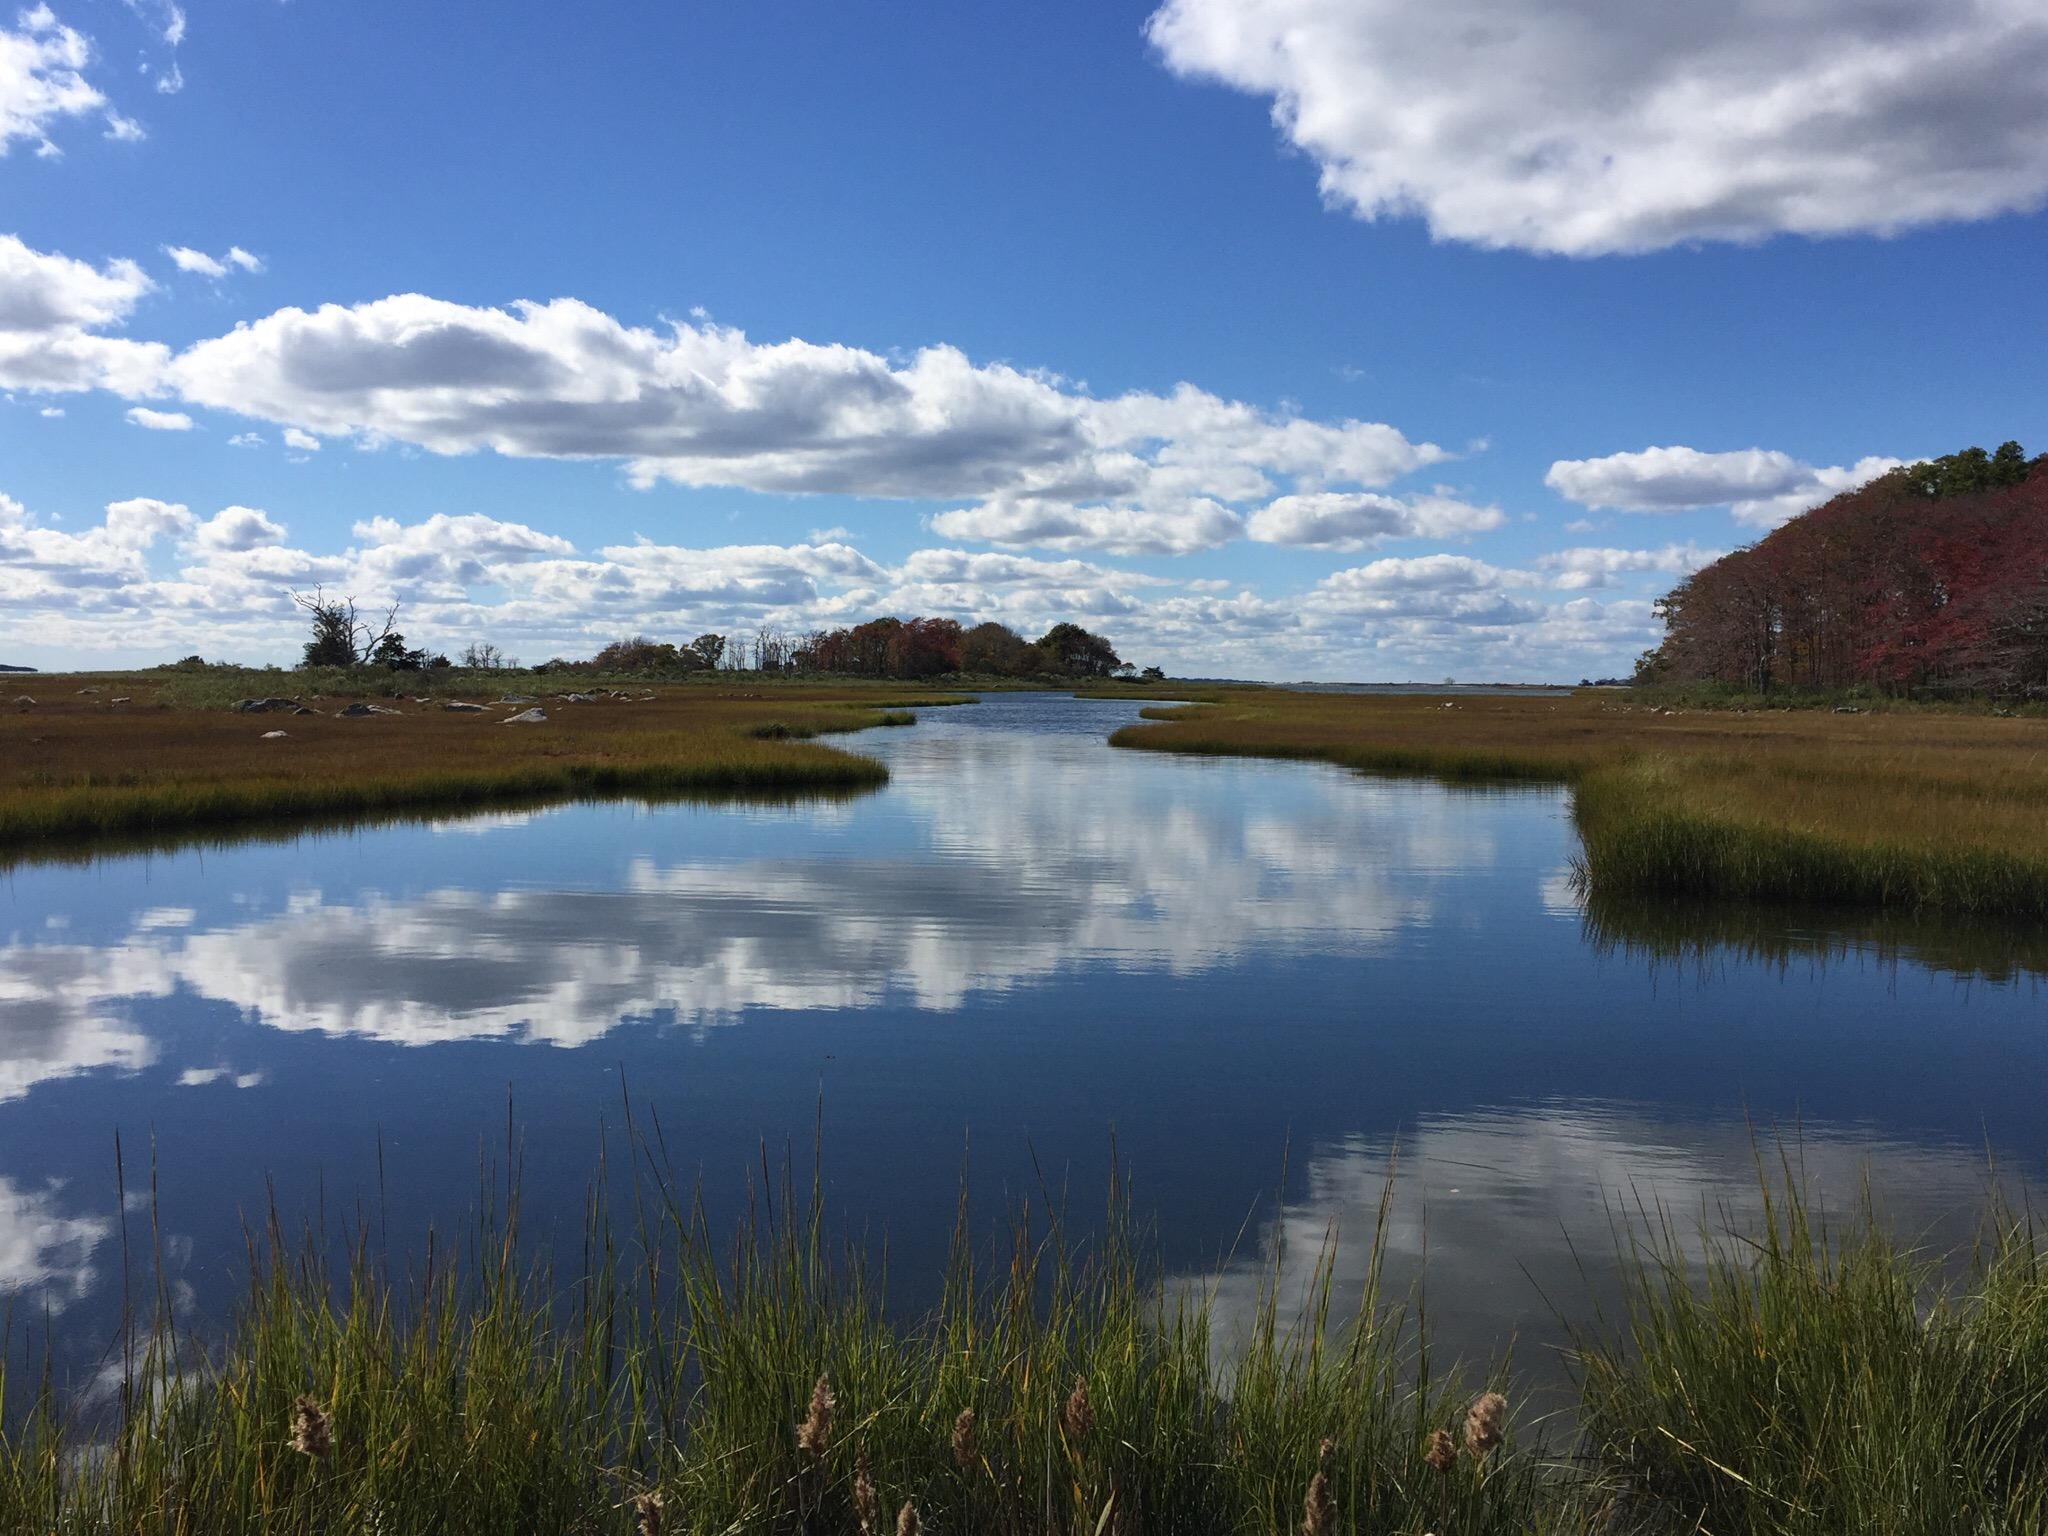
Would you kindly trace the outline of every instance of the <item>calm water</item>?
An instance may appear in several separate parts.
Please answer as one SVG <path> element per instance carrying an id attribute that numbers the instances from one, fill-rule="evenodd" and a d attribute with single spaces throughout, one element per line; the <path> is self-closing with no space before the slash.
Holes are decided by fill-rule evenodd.
<path id="1" fill-rule="evenodd" d="M 1868 1166 L 1896 1220 L 1942 1235 L 1967 1226 L 1991 1149 L 2008 1169 L 2033 1170 L 2048 1145 L 2048 1039 L 2035 975 L 1982 935 L 1842 934 L 1753 913 L 1733 922 L 1664 911 L 1588 923 L 1567 874 L 1575 844 L 1561 792 L 1484 793 L 1361 778 L 1314 765 L 1199 761 L 1110 751 L 1103 738 L 1138 706 L 1021 695 L 925 714 L 917 727 L 859 737 L 894 773 L 879 794 L 792 807 L 592 805 L 12 872 L 0 889 L 0 1289 L 55 1313 L 61 1354 L 86 1370 L 109 1342 L 121 1288 L 114 1134 L 121 1132 L 132 1199 L 153 1145 L 179 1302 L 202 1319 L 233 1296 L 243 1237 L 273 1187 L 286 1218 L 372 1210 L 396 1247 L 474 1210 L 480 1162 L 518 1125 L 529 1229 L 573 1245 L 604 1119 L 616 1126 L 623 1079 L 718 1214 L 736 1210 L 749 1173 L 790 1146 L 807 1162 L 821 1111 L 829 1198 L 842 1224 L 890 1238 L 894 1293 L 915 1293 L 945 1238 L 965 1162 L 983 1215 L 1048 1186 L 1097 1211 L 1114 1149 L 1178 1274 L 1211 1276 L 1225 1306 L 1245 1307 L 1278 1248 L 1297 1276 L 1329 1233 L 1366 1234 L 1397 1143 L 1396 1275 L 1426 1259 L 1431 1312 L 1454 1352 L 1487 1355 L 1519 1335 L 1525 1364 L 1606 1280 L 1573 1267 L 1564 1236 L 1597 1256 L 1617 1200 L 1752 1205 L 1751 1127 L 1797 1126 L 1814 1186 L 1840 1202 Z"/>

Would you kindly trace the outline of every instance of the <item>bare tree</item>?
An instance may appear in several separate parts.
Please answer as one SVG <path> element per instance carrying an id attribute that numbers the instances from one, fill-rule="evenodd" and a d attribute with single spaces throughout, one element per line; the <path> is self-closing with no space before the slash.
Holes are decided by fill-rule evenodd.
<path id="1" fill-rule="evenodd" d="M 395 600 L 378 626 L 361 617 L 354 596 L 327 599 L 322 586 L 318 586 L 311 595 L 288 589 L 292 601 L 309 615 L 313 633 L 305 648 L 303 666 L 355 666 L 365 664 L 388 639 L 395 638 L 399 605 Z"/>
<path id="2" fill-rule="evenodd" d="M 509 656 L 493 643 L 486 641 L 474 641 L 464 650 L 458 664 L 465 669 L 478 670 L 495 670 L 517 668 L 517 659 Z"/>

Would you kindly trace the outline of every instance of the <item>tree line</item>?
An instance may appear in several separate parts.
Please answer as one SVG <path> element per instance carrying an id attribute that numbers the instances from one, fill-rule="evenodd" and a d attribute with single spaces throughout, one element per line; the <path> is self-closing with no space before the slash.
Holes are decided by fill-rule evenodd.
<path id="1" fill-rule="evenodd" d="M 1138 675 L 1105 638 L 1070 622 L 1057 623 L 1033 642 L 1002 623 L 985 622 L 966 627 L 955 619 L 939 617 L 882 617 L 849 627 L 795 633 L 767 624 L 748 634 L 705 633 L 681 643 L 636 635 L 608 643 L 586 661 L 552 658 L 535 669 L 668 676 L 720 670 L 916 679 L 959 673 L 1006 677 L 1102 677 Z M 331 597 L 318 588 L 311 594 L 292 592 L 292 599 L 308 616 L 311 632 L 303 651 L 302 666 L 422 671 L 458 666 L 475 671 L 517 667 L 518 662 L 488 642 L 473 642 L 457 658 L 409 645 L 397 626 L 397 604 L 379 616 L 362 614 L 353 597 Z M 1157 666 L 1144 669 L 1146 679 L 1164 677 Z"/>
<path id="2" fill-rule="evenodd" d="M 1784 689 L 1837 690 L 1861 686 L 1896 692 L 2048 696 L 2048 454 L 2029 461 L 2017 441 L 1989 453 L 1979 447 L 1898 469 L 1791 520 L 1766 537 L 1688 576 L 1658 603 L 1667 635 L 1637 666 L 1638 683 L 1712 683 L 1763 693 Z"/>

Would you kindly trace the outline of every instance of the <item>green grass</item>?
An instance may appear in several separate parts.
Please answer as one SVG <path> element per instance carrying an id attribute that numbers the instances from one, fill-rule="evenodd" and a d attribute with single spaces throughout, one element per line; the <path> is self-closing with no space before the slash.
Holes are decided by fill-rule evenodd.
<path id="1" fill-rule="evenodd" d="M 1789 1174 L 1756 1229 L 1709 1235 L 1703 1265 L 1668 1228 L 1633 1247 L 1625 1325 L 1616 1338 L 1589 1342 L 1581 1352 L 1581 1418 L 1590 1460 L 1646 1503 L 1687 1515 L 1715 1536 L 1950 1536 L 2048 1531 L 2048 1277 L 2032 1225 L 1994 1209 L 1964 1277 L 1946 1281 L 1939 1255 L 1916 1253 L 1884 1237 L 1864 1206 L 1838 1234 L 1797 1194 Z"/>
<path id="2" fill-rule="evenodd" d="M 1761 1226 L 1683 1235 L 1669 1222 L 1621 1229 L 1629 1282 L 1622 1316 L 1578 1340 L 1576 1430 L 1510 1421 L 1503 1448 L 1438 1471 L 1423 1459 L 1432 1430 L 1457 1431 L 1481 1381 L 1435 1363 L 1419 1306 L 1382 1295 L 1375 1264 L 1360 1296 L 1334 1296 L 1326 1263 L 1302 1313 L 1282 1316 L 1271 1296 L 1239 1335 L 1214 1337 L 1196 1291 L 1164 1285 L 1120 1198 L 1086 1241 L 1043 1213 L 1019 1210 L 1008 1242 L 983 1248 L 959 1229 L 935 1305 L 912 1318 L 886 1306 L 886 1275 L 833 1242 L 815 1190 L 762 1189 L 736 1236 L 718 1233 L 643 1142 L 616 1213 L 601 1178 L 586 1219 L 582 1271 L 556 1278 L 523 1265 L 517 1205 L 484 1216 L 459 1252 L 431 1249 L 411 1276 L 390 1282 L 365 1239 L 332 1274 L 313 1240 L 287 1241 L 275 1218 L 252 1245 L 248 1292 L 224 1337 L 188 1338 L 165 1303 L 115 1343 L 104 1396 L 67 1403 L 46 1378 L 9 1380 L 0 1451 L 0 1529 L 61 1535 L 627 1532 L 658 1503 L 664 1533 L 887 1531 L 908 1502 L 928 1531 L 1010 1533 L 1298 1533 L 1319 1470 L 1332 1519 L 1311 1536 L 1593 1536 L 1907 1536 L 2039 1532 L 2048 1513 L 2048 1282 L 2032 1228 L 1994 1209 L 1972 1263 L 1957 1272 L 1888 1238 L 1867 1205 L 1836 1232 L 1801 1198 L 1795 1170 L 1766 1180 Z M 326 1432 L 291 1443 L 304 1399 Z M 831 1411 L 811 1411 L 822 1381 Z"/>

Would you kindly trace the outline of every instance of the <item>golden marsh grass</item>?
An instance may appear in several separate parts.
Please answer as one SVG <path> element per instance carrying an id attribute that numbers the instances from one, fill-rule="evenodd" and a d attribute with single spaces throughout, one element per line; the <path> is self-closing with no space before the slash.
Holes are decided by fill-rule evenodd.
<path id="1" fill-rule="evenodd" d="M 1609 891 L 1788 900 L 2037 919 L 2048 910 L 2048 720 L 1946 712 L 1734 711 L 1660 708 L 1617 694 L 1582 692 L 1569 697 L 1503 696 L 1337 695 L 1245 690 L 1206 704 L 1148 711 L 1152 721 L 1116 732 L 1115 745 L 1149 750 L 1322 760 L 1370 772 L 1426 775 L 1453 781 L 1551 782 L 1572 785 L 1586 873 L 1597 888 Z"/>
<path id="2" fill-rule="evenodd" d="M 401 679 L 260 673 L 190 679 L 149 672 L 135 675 L 35 676 L 10 679 L 0 715 L 0 855 L 32 855 L 107 836 L 136 840 L 253 823 L 437 810 L 580 795 L 835 791 L 875 787 L 888 777 L 880 762 L 812 738 L 913 720 L 905 708 L 957 702 L 957 696 L 864 685 L 766 685 L 750 682 L 642 686 L 625 680 L 614 698 L 604 681 L 507 674 L 457 678 Z M 239 713 L 230 708 L 233 698 L 296 695 L 313 713 Z M 508 693 L 532 699 L 548 718 L 538 725 L 503 723 L 532 704 L 499 704 Z M 338 711 L 361 701 L 399 712 L 344 719 Z M 487 705 L 481 712 L 449 710 L 456 701 Z M 593 695 L 593 702 L 567 703 L 570 691 Z"/>

